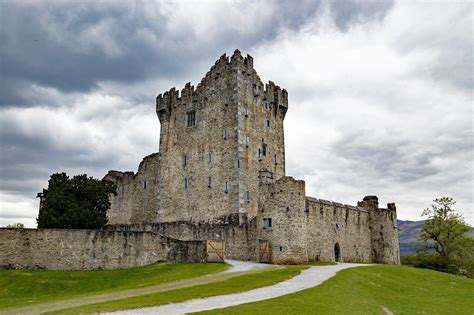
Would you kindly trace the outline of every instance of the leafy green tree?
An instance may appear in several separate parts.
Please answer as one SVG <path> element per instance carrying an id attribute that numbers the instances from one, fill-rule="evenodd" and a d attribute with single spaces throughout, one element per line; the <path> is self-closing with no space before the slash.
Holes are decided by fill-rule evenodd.
<path id="1" fill-rule="evenodd" d="M 24 224 L 22 223 L 12 223 L 14 224 L 10 224 L 6 226 L 6 228 L 10 228 L 23 229 L 24 228 Z"/>
<path id="2" fill-rule="evenodd" d="M 75 176 L 70 178 L 64 173 L 57 173 L 51 175 L 48 185 L 48 189 L 43 189 L 42 199 L 38 219 L 37 217 L 38 228 L 76 228 L 95 229 L 103 227 L 107 222 L 106 212 L 110 206 L 109 195 L 116 194 L 116 188 L 115 184 L 109 181 L 96 179 L 85 174 Z"/>
<path id="3" fill-rule="evenodd" d="M 462 259 L 468 256 L 472 256 L 473 246 L 473 239 L 469 235 L 470 228 L 466 223 L 460 214 L 456 213 L 453 207 L 456 202 L 451 197 L 444 197 L 434 200 L 434 204 L 423 211 L 422 215 L 428 217 L 428 219 L 422 228 L 422 232 L 420 238 L 425 244 L 420 250 L 424 251 L 432 249 L 439 254 L 441 258 L 447 262 L 453 260 Z"/>

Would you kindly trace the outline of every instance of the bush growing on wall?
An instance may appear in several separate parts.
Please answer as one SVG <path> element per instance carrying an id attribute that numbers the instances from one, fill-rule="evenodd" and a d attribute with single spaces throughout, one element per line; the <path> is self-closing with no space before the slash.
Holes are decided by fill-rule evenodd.
<path id="1" fill-rule="evenodd" d="M 12 223 L 14 224 L 10 224 L 6 226 L 6 228 L 10 228 L 23 229 L 24 228 L 24 224 L 22 223 Z"/>
<path id="2" fill-rule="evenodd" d="M 116 194 L 116 187 L 114 183 L 89 177 L 85 174 L 75 176 L 70 178 L 64 173 L 51 174 L 48 184 L 48 188 L 43 190 L 42 199 L 38 219 L 37 217 L 38 228 L 57 228 L 96 229 L 103 227 L 107 222 L 106 212 L 110 206 L 109 194 Z"/>

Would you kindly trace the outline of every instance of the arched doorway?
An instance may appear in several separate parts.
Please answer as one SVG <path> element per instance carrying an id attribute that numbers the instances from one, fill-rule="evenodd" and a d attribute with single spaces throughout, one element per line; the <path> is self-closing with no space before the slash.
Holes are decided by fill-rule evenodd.
<path id="1" fill-rule="evenodd" d="M 334 249 L 335 261 L 338 262 L 340 261 L 340 247 L 338 243 L 336 243 L 334 247 Z"/>

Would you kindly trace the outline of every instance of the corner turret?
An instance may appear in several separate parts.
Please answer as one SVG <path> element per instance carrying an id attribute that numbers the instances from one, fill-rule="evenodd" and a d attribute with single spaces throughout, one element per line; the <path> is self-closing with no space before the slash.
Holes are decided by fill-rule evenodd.
<path id="1" fill-rule="evenodd" d="M 371 234 L 372 251 L 371 252 L 371 261 L 379 263 L 396 264 L 400 264 L 399 244 L 398 240 L 397 219 L 395 203 L 388 203 L 386 208 L 379 208 L 379 205 L 377 196 L 365 196 L 361 202 L 358 202 L 358 206 L 365 208 L 369 211 L 369 227 Z"/>

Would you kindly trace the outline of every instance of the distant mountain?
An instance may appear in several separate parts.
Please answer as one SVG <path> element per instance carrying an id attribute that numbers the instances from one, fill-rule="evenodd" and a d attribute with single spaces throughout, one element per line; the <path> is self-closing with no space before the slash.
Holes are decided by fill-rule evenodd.
<path id="1" fill-rule="evenodd" d="M 398 227 L 398 231 L 400 250 L 400 255 L 408 255 L 415 254 L 417 249 L 422 243 L 418 239 L 421 233 L 421 229 L 425 222 L 425 220 L 419 221 L 411 221 L 397 220 Z"/>
<path id="2" fill-rule="evenodd" d="M 400 250 L 400 255 L 408 255 L 415 254 L 417 247 L 421 246 L 422 243 L 418 239 L 421 233 L 421 229 L 424 224 L 427 220 L 417 221 L 410 221 L 398 220 L 397 219 Z M 474 228 L 471 228 L 471 234 L 474 234 Z"/>

